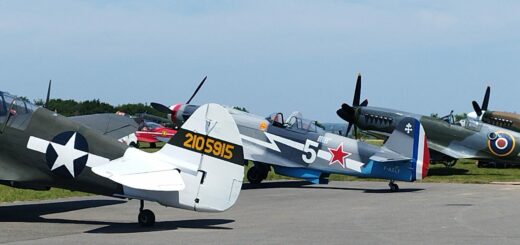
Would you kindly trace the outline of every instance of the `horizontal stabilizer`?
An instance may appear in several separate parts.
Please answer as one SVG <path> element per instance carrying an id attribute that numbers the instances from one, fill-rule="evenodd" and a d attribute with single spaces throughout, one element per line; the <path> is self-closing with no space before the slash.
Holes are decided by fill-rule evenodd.
<path id="1" fill-rule="evenodd" d="M 101 176 L 109 179 L 123 185 L 136 189 L 151 191 L 179 191 L 184 189 L 185 185 L 179 172 L 173 165 L 159 161 L 146 161 L 145 157 L 149 154 L 133 148 L 129 148 L 124 157 L 113 161 L 107 164 L 97 167 L 92 168 L 93 172 Z"/>
<path id="2" fill-rule="evenodd" d="M 411 158 L 405 157 L 394 152 L 389 151 L 385 151 L 381 150 L 383 151 L 378 152 L 372 156 L 371 155 L 370 160 L 381 163 L 389 163 L 407 161 L 412 160 Z"/>

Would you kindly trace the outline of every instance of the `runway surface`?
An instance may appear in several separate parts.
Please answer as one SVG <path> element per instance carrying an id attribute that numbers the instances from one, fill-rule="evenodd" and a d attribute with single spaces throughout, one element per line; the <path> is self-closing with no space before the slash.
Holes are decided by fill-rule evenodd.
<path id="1" fill-rule="evenodd" d="M 520 244 L 520 186 L 400 183 L 401 193 L 391 193 L 387 192 L 387 184 L 382 182 L 332 182 L 328 185 L 305 185 L 301 182 L 273 182 L 254 189 L 245 187 L 236 206 L 227 212 L 208 214 L 163 207 L 153 203 L 147 203 L 145 207 L 154 210 L 157 218 L 157 225 L 151 229 L 141 228 L 136 222 L 139 203 L 135 200 L 127 202 L 106 197 L 95 197 L 64 199 L 52 201 L 3 204 L 0 208 L 0 243 L 11 242 L 23 244 L 150 244 L 366 244 Z"/>

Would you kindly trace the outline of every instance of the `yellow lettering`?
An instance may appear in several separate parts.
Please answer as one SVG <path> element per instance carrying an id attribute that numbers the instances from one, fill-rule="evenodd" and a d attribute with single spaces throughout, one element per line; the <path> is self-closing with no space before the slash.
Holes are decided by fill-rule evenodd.
<path id="1" fill-rule="evenodd" d="M 222 143 L 220 141 L 216 141 L 214 144 L 214 146 L 213 155 L 218 156 L 221 154 L 222 150 Z"/>
<path id="2" fill-rule="evenodd" d="M 229 145 L 231 144 L 227 145 L 225 150 L 226 154 L 222 157 L 229 160 L 233 157 L 233 155 L 234 145 Z"/>
<path id="3" fill-rule="evenodd" d="M 206 147 L 204 151 L 207 155 L 208 154 L 213 152 L 213 145 L 215 141 L 213 139 L 209 138 L 208 138 L 206 142 Z"/>
<path id="4" fill-rule="evenodd" d="M 189 133 L 188 133 L 184 136 L 188 139 L 184 142 L 183 146 L 187 148 L 192 148 L 193 142 L 193 134 Z"/>
<path id="5" fill-rule="evenodd" d="M 196 136 L 195 139 L 195 144 L 194 146 L 196 150 L 200 152 L 201 151 L 203 150 L 205 141 L 203 136 Z"/>

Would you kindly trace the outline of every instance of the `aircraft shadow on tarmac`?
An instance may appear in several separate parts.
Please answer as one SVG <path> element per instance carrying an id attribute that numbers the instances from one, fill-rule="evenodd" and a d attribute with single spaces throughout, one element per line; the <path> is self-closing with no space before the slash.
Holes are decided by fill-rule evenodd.
<path id="1" fill-rule="evenodd" d="M 144 228 L 135 223 L 112 223 L 107 226 L 96 229 L 86 232 L 87 233 L 110 234 L 140 233 L 146 232 L 165 231 L 170 231 L 175 230 L 179 228 L 198 229 L 219 230 L 233 230 L 229 227 L 224 227 L 218 226 L 227 224 L 235 222 L 234 220 L 224 219 L 198 219 L 196 220 L 190 220 L 168 221 L 156 222 L 154 226 L 148 228 Z"/>
<path id="2" fill-rule="evenodd" d="M 451 168 L 436 168 L 434 169 L 429 169 L 428 171 L 428 175 L 431 176 L 443 176 L 462 175 L 468 175 L 469 170 L 465 169 Z"/>
<path id="3" fill-rule="evenodd" d="M 272 182 L 265 182 L 260 184 L 256 184 L 244 183 L 242 188 L 243 190 L 258 189 L 283 188 L 291 188 L 314 189 L 337 190 L 343 190 L 348 191 L 346 190 L 357 191 L 362 191 L 366 193 L 390 193 L 389 189 L 385 183 L 381 183 L 381 189 L 352 188 L 350 187 L 336 187 L 324 185 L 315 185 L 309 182 L 305 181 L 276 181 Z M 421 191 L 425 189 L 419 188 L 403 188 L 398 191 L 401 193 Z"/>
<path id="4" fill-rule="evenodd" d="M 51 214 L 62 213 L 84 209 L 115 205 L 125 203 L 127 201 L 115 200 L 80 200 L 78 201 L 68 201 L 51 203 L 31 204 L 27 204 L 7 206 L 0 207 L 0 222 L 16 222 L 39 223 L 72 224 L 97 225 L 104 225 L 104 227 L 85 232 L 88 233 L 104 233 L 108 234 L 125 233 L 154 232 L 153 231 L 175 230 L 179 228 L 206 229 L 225 230 L 233 229 L 232 228 L 218 226 L 234 222 L 234 220 L 218 219 L 204 219 L 190 220 L 170 221 L 156 222 L 155 226 L 151 228 L 144 228 L 140 226 L 135 222 L 122 223 L 101 221 L 45 218 L 43 216 Z"/>

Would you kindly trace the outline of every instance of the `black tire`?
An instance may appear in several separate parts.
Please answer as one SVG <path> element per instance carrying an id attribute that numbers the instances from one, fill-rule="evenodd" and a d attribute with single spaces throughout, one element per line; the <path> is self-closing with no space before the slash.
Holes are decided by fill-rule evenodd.
<path id="1" fill-rule="evenodd" d="M 393 192 L 398 192 L 399 190 L 399 186 L 397 184 L 393 183 L 391 183 L 390 185 L 389 183 L 390 191 Z"/>
<path id="2" fill-rule="evenodd" d="M 139 147 L 138 143 L 134 142 L 131 142 L 129 145 L 130 147 L 139 148 Z"/>
<path id="3" fill-rule="evenodd" d="M 453 161 L 448 161 L 444 162 L 445 167 L 447 168 L 451 168 L 456 165 L 457 161 L 458 160 L 451 160 Z"/>
<path id="4" fill-rule="evenodd" d="M 149 144 L 150 146 L 150 148 L 157 148 L 156 144 L 157 143 L 153 142 Z"/>
<path id="5" fill-rule="evenodd" d="M 155 217 L 154 213 L 150 210 L 146 209 L 139 212 L 138 219 L 139 224 L 144 227 L 150 227 L 154 225 L 155 223 Z"/>
<path id="6" fill-rule="evenodd" d="M 247 177 L 248 181 L 252 184 L 260 184 L 267 176 L 267 174 L 263 174 L 261 170 L 258 166 L 255 165 L 249 169 L 247 173 Z"/>

